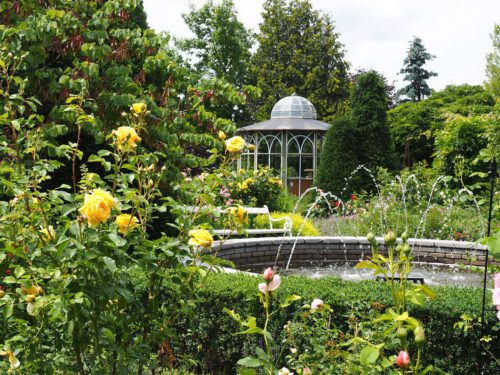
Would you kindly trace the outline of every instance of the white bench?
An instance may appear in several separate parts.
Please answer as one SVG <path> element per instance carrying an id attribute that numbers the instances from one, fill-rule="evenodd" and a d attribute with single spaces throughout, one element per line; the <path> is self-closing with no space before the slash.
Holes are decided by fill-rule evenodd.
<path id="1" fill-rule="evenodd" d="M 291 236 L 292 222 L 291 218 L 287 216 L 276 219 L 272 218 L 268 207 L 265 205 L 262 207 L 244 207 L 248 215 L 266 215 L 268 220 L 269 228 L 267 229 L 245 229 L 244 232 L 248 235 L 264 235 L 281 234 L 285 236 Z M 216 229 L 211 231 L 218 236 L 231 236 L 238 235 L 238 231 L 230 229 Z M 192 213 L 194 212 L 203 211 L 203 207 L 186 206 L 187 211 Z M 232 207 L 220 207 L 215 210 L 222 214 L 227 213 Z M 274 228 L 272 223 L 284 222 L 283 228 Z"/>

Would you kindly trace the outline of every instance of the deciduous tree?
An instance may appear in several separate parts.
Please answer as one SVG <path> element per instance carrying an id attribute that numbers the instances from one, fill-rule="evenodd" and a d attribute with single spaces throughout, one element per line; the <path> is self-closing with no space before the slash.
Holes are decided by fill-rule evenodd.
<path id="1" fill-rule="evenodd" d="M 266 0 L 264 4 L 263 20 L 257 38 L 259 46 L 252 60 L 256 84 L 262 91 L 262 100 L 257 103 L 257 117 L 262 120 L 268 118 L 274 104 L 283 97 L 295 93 L 309 99 L 316 107 L 320 119 L 331 115 L 345 112 L 349 89 L 348 64 L 345 59 L 343 47 L 339 40 L 339 34 L 335 31 L 334 22 L 330 16 L 313 9 L 309 0 Z"/>

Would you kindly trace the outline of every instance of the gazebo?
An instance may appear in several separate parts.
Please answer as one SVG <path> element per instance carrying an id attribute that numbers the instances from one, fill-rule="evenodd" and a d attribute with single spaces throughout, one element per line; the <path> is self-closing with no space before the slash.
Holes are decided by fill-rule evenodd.
<path id="1" fill-rule="evenodd" d="M 292 194 L 300 195 L 313 184 L 321 152 L 321 148 L 325 134 L 330 125 L 317 119 L 316 109 L 308 99 L 295 95 L 280 99 L 272 109 L 270 120 L 243 127 L 238 130 L 248 143 L 256 145 L 255 150 L 244 153 L 239 160 L 239 168 L 256 169 L 259 165 L 267 166 L 281 172 L 281 176 L 283 183 Z"/>

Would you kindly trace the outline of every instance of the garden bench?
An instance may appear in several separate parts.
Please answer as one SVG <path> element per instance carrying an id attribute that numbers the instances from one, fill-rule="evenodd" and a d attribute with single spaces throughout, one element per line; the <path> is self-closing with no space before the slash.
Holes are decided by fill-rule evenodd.
<path id="1" fill-rule="evenodd" d="M 262 207 L 244 207 L 248 215 L 265 215 L 268 220 L 269 228 L 263 229 L 245 229 L 245 233 L 250 236 L 269 235 L 275 234 L 278 235 L 291 236 L 292 221 L 290 217 L 286 216 L 281 218 L 276 219 L 272 218 L 268 207 L 265 205 Z M 211 232 L 220 237 L 225 236 L 233 236 L 238 235 L 238 231 L 230 229 L 216 229 Z M 187 206 L 186 208 L 188 212 L 197 212 L 204 209 L 201 207 Z M 232 208 L 220 207 L 215 210 L 222 214 L 226 212 Z M 283 228 L 274 228 L 272 223 L 281 222 L 284 221 Z"/>
<path id="2" fill-rule="evenodd" d="M 424 275 L 420 273 L 410 273 L 407 277 L 407 281 L 409 281 L 415 283 L 419 283 L 423 285 L 425 284 L 424 277 Z M 378 281 L 385 281 L 385 278 L 382 276 L 377 276 L 376 279 Z M 399 275 L 397 273 L 394 277 L 395 280 L 399 279 Z"/>

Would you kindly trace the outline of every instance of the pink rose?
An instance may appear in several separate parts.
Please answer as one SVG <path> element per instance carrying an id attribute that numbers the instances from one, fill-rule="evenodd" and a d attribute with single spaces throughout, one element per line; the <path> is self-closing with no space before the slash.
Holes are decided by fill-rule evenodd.
<path id="1" fill-rule="evenodd" d="M 494 277 L 495 287 L 496 288 L 500 288 L 500 273 L 496 273 Z"/>
<path id="2" fill-rule="evenodd" d="M 492 296 L 493 304 L 496 305 L 500 305 L 500 288 L 496 288 L 492 290 Z"/>
<path id="3" fill-rule="evenodd" d="M 263 293 L 264 294 L 266 294 L 275 290 L 278 288 L 281 282 L 281 279 L 279 275 L 274 275 L 273 279 L 272 280 L 269 284 L 264 283 L 260 283 L 258 286 L 259 291 Z"/>
<path id="4" fill-rule="evenodd" d="M 273 271 L 271 267 L 269 267 L 264 271 L 263 276 L 264 280 L 266 281 L 270 281 L 272 280 L 274 275 Z"/>
<path id="5" fill-rule="evenodd" d="M 410 363 L 410 358 L 407 352 L 405 351 L 400 351 L 397 357 L 396 361 L 397 365 L 401 368 L 407 368 Z"/>
<path id="6" fill-rule="evenodd" d="M 314 299 L 311 304 L 311 310 L 310 308 L 311 313 L 313 313 L 319 308 L 323 307 L 324 303 L 321 299 Z"/>

